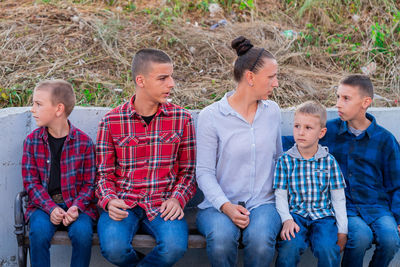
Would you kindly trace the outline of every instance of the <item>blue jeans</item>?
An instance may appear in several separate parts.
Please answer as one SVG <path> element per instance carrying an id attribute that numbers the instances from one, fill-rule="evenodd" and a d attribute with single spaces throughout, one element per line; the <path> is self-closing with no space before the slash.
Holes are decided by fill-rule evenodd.
<path id="1" fill-rule="evenodd" d="M 275 208 L 275 204 L 264 204 L 250 211 L 250 223 L 242 232 L 242 243 L 244 247 L 244 266 L 269 266 L 273 259 L 275 252 L 275 248 L 276 238 L 281 228 L 281 222 L 280 217 Z M 235 225 L 228 216 L 220 212 L 214 208 L 208 208 L 203 210 L 199 210 L 197 217 L 197 226 L 202 235 L 206 236 L 207 244 L 207 253 L 212 266 L 218 267 L 231 266 L 236 266 L 239 241 L 241 234 L 240 228 Z"/>
<path id="2" fill-rule="evenodd" d="M 51 223 L 49 214 L 40 209 L 36 209 L 29 219 L 30 229 L 29 235 L 30 239 L 30 258 L 32 267 L 50 267 L 50 254 L 49 250 L 52 238 L 56 231 L 62 224 L 58 226 Z M 71 224 L 67 227 L 68 235 L 72 244 L 72 256 L 70 265 L 74 267 L 89 266 L 91 253 L 93 230 L 93 221 L 86 213 L 80 213 L 76 221 Z M 58 205 L 66 211 L 67 207 L 64 203 Z"/>
<path id="3" fill-rule="evenodd" d="M 165 221 L 159 215 L 151 221 L 149 221 L 144 210 L 138 206 L 128 210 L 128 217 L 120 221 L 116 221 L 110 218 L 108 212 L 102 212 L 98 224 L 98 233 L 102 255 L 110 262 L 118 266 L 171 266 L 177 262 L 183 256 L 187 249 L 188 241 L 188 228 L 185 220 L 172 220 Z M 131 244 L 133 238 L 140 226 L 147 233 L 152 235 L 156 240 L 157 244 L 151 252 L 142 259 L 139 258 Z"/>
<path id="4" fill-rule="evenodd" d="M 369 266 L 383 267 L 388 266 L 399 248 L 400 239 L 396 221 L 392 216 L 384 216 L 378 219 L 369 225 L 359 216 L 348 216 L 348 227 L 349 231 L 348 238 L 342 262 L 342 266 L 361 267 L 363 266 L 363 260 L 365 253 L 371 246 L 373 240 L 375 240 L 376 246 L 372 259 Z"/>
<path id="5" fill-rule="evenodd" d="M 337 229 L 335 217 L 326 217 L 319 219 L 313 220 L 309 217 L 305 218 L 297 214 L 291 213 L 295 222 L 297 223 L 300 228 L 299 232 L 295 234 L 295 238 L 291 238 L 291 240 L 278 240 L 278 256 L 276 266 L 281 267 L 291 267 L 296 266 L 299 262 L 301 254 L 305 251 L 310 243 L 313 253 L 318 259 L 318 266 L 323 267 L 335 266 L 336 267 L 340 265 L 340 248 L 337 244 Z"/>

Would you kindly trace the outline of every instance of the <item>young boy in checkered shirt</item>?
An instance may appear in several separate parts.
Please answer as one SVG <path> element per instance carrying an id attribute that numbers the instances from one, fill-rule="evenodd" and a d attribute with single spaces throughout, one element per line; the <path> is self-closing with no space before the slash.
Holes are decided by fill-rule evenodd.
<path id="1" fill-rule="evenodd" d="M 25 138 L 22 162 L 23 185 L 28 194 L 28 204 L 25 216 L 29 222 L 29 226 L 31 266 L 45 267 L 50 265 L 50 255 L 49 250 L 51 241 L 55 231 L 61 227 L 65 227 L 71 240 L 72 248 L 71 266 L 89 266 L 91 253 L 93 221 L 97 216 L 97 211 L 94 201 L 94 187 L 96 167 L 95 162 L 94 145 L 89 136 L 69 123 L 68 117 L 75 106 L 75 95 L 71 84 L 62 80 L 53 80 L 40 82 L 36 87 L 33 94 L 33 104 L 31 111 L 38 128 Z"/>
<path id="2" fill-rule="evenodd" d="M 308 101 L 299 106 L 295 111 L 293 133 L 296 144 L 279 158 L 276 168 L 274 184 L 276 200 L 276 207 L 281 217 L 283 225 L 278 244 L 278 251 L 277 266 L 297 266 L 300 256 L 310 244 L 314 254 L 318 259 L 318 266 L 340 266 L 340 251 L 344 248 L 347 238 L 347 218 L 344 189 L 345 182 L 338 164 L 333 156 L 329 154 L 327 148 L 321 146 L 317 143 L 326 133 L 326 123 L 327 117 L 325 108 L 316 102 Z"/>

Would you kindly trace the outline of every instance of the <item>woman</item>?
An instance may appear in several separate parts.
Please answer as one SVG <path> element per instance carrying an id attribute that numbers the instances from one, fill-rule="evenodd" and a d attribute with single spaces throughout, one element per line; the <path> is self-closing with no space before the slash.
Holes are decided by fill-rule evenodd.
<path id="1" fill-rule="evenodd" d="M 232 48 L 236 50 L 238 57 L 234 66 L 234 77 L 238 84 L 236 90 L 228 93 L 219 101 L 207 107 L 200 112 L 197 129 L 197 180 L 199 187 L 205 195 L 205 199 L 199 206 L 197 221 L 198 230 L 207 238 L 207 253 L 212 266 L 236 266 L 238 244 L 240 239 L 244 247 L 244 266 L 269 266 L 274 256 L 276 239 L 281 227 L 280 218 L 275 208 L 274 193 L 272 187 L 275 163 L 282 152 L 280 129 L 280 109 L 275 102 L 268 100 L 274 89 L 278 86 L 277 73 L 278 67 L 277 62 L 271 53 L 261 48 L 255 48 L 245 37 L 239 37 L 232 41 Z"/>

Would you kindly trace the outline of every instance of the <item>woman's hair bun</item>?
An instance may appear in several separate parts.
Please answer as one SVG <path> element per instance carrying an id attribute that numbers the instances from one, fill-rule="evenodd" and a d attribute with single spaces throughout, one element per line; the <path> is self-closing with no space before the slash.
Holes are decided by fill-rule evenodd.
<path id="1" fill-rule="evenodd" d="M 240 56 L 244 55 L 247 51 L 251 49 L 253 46 L 249 40 L 242 36 L 239 36 L 232 41 L 231 46 L 232 48 L 236 50 L 237 55 Z"/>

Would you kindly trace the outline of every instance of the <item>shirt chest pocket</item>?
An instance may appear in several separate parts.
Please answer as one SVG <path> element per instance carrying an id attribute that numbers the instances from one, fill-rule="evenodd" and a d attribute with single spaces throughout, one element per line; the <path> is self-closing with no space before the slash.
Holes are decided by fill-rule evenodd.
<path id="1" fill-rule="evenodd" d="M 181 138 L 178 133 L 174 132 L 163 132 L 158 135 L 157 145 L 158 145 L 159 156 L 163 157 L 167 157 L 169 158 L 176 154 L 180 143 L 181 142 Z"/>
<path id="2" fill-rule="evenodd" d="M 115 145 L 116 159 L 120 166 L 124 167 L 129 166 L 133 166 L 135 161 L 134 160 L 134 155 L 138 156 L 141 152 L 141 154 L 145 153 L 145 147 L 146 143 L 143 139 L 145 138 L 141 138 L 134 136 L 121 136 L 123 137 L 116 138 L 114 139 Z"/>
<path id="3" fill-rule="evenodd" d="M 134 136 L 123 136 L 118 138 L 117 138 L 114 140 L 120 148 L 121 147 L 126 147 L 138 145 L 140 143 L 139 138 L 138 138 Z"/>

